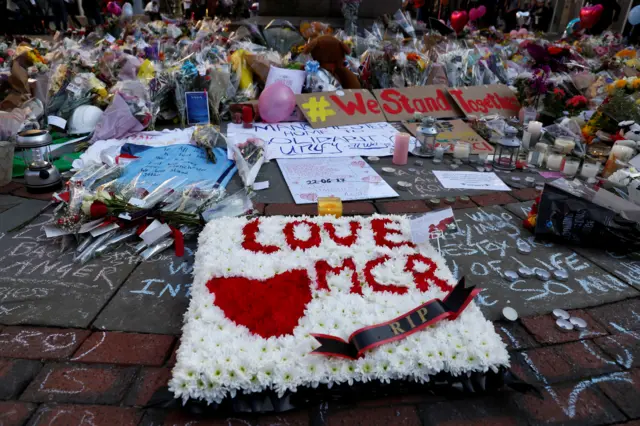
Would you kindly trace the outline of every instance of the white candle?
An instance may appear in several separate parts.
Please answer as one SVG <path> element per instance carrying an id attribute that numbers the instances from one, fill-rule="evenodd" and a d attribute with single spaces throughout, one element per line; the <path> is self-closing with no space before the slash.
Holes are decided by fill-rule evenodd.
<path id="1" fill-rule="evenodd" d="M 564 165 L 562 171 L 565 176 L 569 176 L 570 177 L 575 176 L 578 170 L 580 162 L 579 160 L 572 159 L 569 159 L 565 160 Z"/>
<path id="2" fill-rule="evenodd" d="M 633 157 L 634 149 L 627 146 L 621 145 L 613 145 L 609 158 L 614 157 L 624 162 L 628 161 Z"/>
<path id="3" fill-rule="evenodd" d="M 457 142 L 454 147 L 454 151 L 453 154 L 454 158 L 459 159 L 466 159 L 469 157 L 470 153 L 470 145 L 466 143 L 463 143 Z"/>
<path id="4" fill-rule="evenodd" d="M 600 168 L 600 164 L 598 163 L 584 163 L 581 170 L 580 175 L 585 178 L 595 178 Z"/>
<path id="5" fill-rule="evenodd" d="M 571 140 L 572 139 L 561 138 L 557 138 L 554 143 L 554 146 L 566 154 L 571 153 L 575 147 L 575 141 Z"/>
<path id="6" fill-rule="evenodd" d="M 547 164 L 546 164 L 548 169 L 554 171 L 560 171 L 562 167 L 562 164 L 564 160 L 564 155 L 557 153 L 552 153 L 548 155 L 547 160 Z"/>
<path id="7" fill-rule="evenodd" d="M 531 133 L 532 137 L 532 141 L 537 142 L 540 137 L 542 128 L 542 122 L 536 121 L 535 120 L 528 123 L 528 131 Z"/>

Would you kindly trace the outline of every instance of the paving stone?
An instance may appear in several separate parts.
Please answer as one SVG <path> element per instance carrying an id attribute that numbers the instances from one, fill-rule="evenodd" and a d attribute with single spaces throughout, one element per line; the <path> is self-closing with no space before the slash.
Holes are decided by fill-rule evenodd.
<path id="1" fill-rule="evenodd" d="M 519 218 L 524 220 L 527 217 L 534 202 L 532 201 L 522 202 L 518 203 L 508 204 L 502 207 L 515 215 Z"/>
<path id="2" fill-rule="evenodd" d="M 174 347 L 168 360 L 167 361 L 166 366 L 170 368 L 174 367 L 176 363 L 177 359 L 177 351 L 179 347 L 180 343 L 179 340 Z"/>
<path id="3" fill-rule="evenodd" d="M 334 413 L 330 413 L 326 422 L 327 426 L 375 425 L 422 426 L 418 413 L 414 407 L 406 406 L 398 406 L 398 407 L 345 409 Z"/>
<path id="4" fill-rule="evenodd" d="M 131 247 L 125 246 L 116 252 L 110 253 L 84 264 L 74 263 L 75 251 L 69 247 L 62 253 L 60 239 L 47 239 L 43 230 L 43 225 L 53 217 L 49 210 L 23 229 L 3 236 L 2 232 L 8 227 L 14 226 L 28 219 L 41 208 L 23 207 L 31 203 L 47 204 L 40 201 L 25 200 L 25 202 L 0 215 L 0 299 L 0 311 L 3 323 L 12 325 L 29 324 L 74 328 L 87 328 L 95 317 L 138 263 L 139 257 L 134 255 Z M 8 215 L 10 220 L 3 220 Z"/>
<path id="5" fill-rule="evenodd" d="M 23 187 L 23 185 L 19 183 L 13 181 L 5 185 L 1 186 L 0 187 L 0 194 L 10 194 L 18 189 Z"/>
<path id="6" fill-rule="evenodd" d="M 292 203 L 281 203 L 279 204 L 268 204 L 265 208 L 264 214 L 268 216 L 284 215 L 287 216 L 301 216 L 305 215 L 310 216 L 317 216 L 317 204 L 307 204 L 299 205 Z"/>
<path id="7" fill-rule="evenodd" d="M 629 333 L 600 337 L 593 340 L 603 351 L 618 362 L 618 364 L 627 369 L 640 367 L 640 333 L 636 332 L 629 332 Z"/>
<path id="8" fill-rule="evenodd" d="M 601 248 L 585 248 L 576 246 L 571 248 L 590 261 L 612 274 L 619 279 L 640 290 L 640 253 L 625 254 L 617 253 L 612 250 L 605 250 Z"/>
<path id="9" fill-rule="evenodd" d="M 5 357 L 35 359 L 66 359 L 74 352 L 91 333 L 89 330 L 69 329 L 62 329 L 31 327 L 9 326 L 4 328 L 0 334 L 0 356 Z"/>
<path id="10" fill-rule="evenodd" d="M 128 405 L 143 406 L 148 403 L 155 392 L 160 388 L 166 386 L 171 376 L 171 370 L 168 368 L 144 368 L 138 375 L 138 377 L 125 398 L 125 404 Z"/>
<path id="11" fill-rule="evenodd" d="M 197 415 L 182 409 L 161 410 L 157 409 L 147 410 L 139 426 L 243 426 L 305 426 L 310 424 L 308 411 L 302 410 L 298 410 L 276 414 L 250 415 L 240 413 L 231 415 L 233 417 L 216 417 L 209 415 Z"/>
<path id="12" fill-rule="evenodd" d="M 598 388 L 595 384 L 616 379 L 623 373 L 614 373 L 607 376 L 602 376 L 596 380 L 590 379 L 581 382 L 550 386 L 541 390 L 545 398 L 541 399 L 531 393 L 523 394 L 518 393 L 513 395 L 516 405 L 523 410 L 530 426 L 550 424 L 584 426 L 592 426 L 620 422 L 626 419 L 624 415 L 618 409 Z"/>
<path id="13" fill-rule="evenodd" d="M 588 314 L 583 310 L 569 311 L 570 315 L 584 319 L 588 325 L 587 329 L 583 331 L 574 331 L 566 332 L 558 329 L 555 324 L 556 320 L 551 314 L 522 318 L 522 321 L 525 327 L 535 338 L 539 343 L 548 344 L 564 343 L 583 339 L 596 337 L 607 334 L 606 330 Z"/>
<path id="14" fill-rule="evenodd" d="M 31 360 L 13 359 L 0 359 L 0 399 L 15 399 L 24 389 L 31 380 L 38 372 L 42 366 L 40 362 Z M 3 423 L 0 420 L 0 425 Z"/>
<path id="15" fill-rule="evenodd" d="M 630 372 L 626 372 L 620 376 L 620 380 L 603 382 L 598 384 L 599 388 L 622 410 L 624 414 L 633 419 L 640 418 L 640 369 L 635 369 Z"/>
<path id="16" fill-rule="evenodd" d="M 501 321 L 499 322 L 494 322 L 495 329 L 502 338 L 503 342 L 507 345 L 508 350 L 520 350 L 538 347 L 539 345 L 535 340 L 519 322 L 511 322 Z"/>
<path id="17" fill-rule="evenodd" d="M 176 335 L 181 333 L 185 313 L 189 303 L 193 266 L 193 260 L 197 244 L 194 240 L 185 243 L 185 253 L 183 257 L 177 257 L 172 250 L 168 250 L 140 264 L 127 279 L 93 323 L 93 327 L 102 330 L 113 330 L 146 333 L 155 333 Z"/>
<path id="18" fill-rule="evenodd" d="M 40 210 L 46 206 L 47 206 L 48 202 L 38 200 L 26 199 L 21 198 L 22 202 L 11 209 L 3 213 L 0 213 L 0 232 L 6 232 L 9 230 L 14 228 L 37 215 Z M 10 236 L 5 236 L 4 239 L 8 238 Z"/>
<path id="19" fill-rule="evenodd" d="M 475 398 L 469 397 L 460 400 L 439 402 L 434 404 L 419 406 L 419 413 L 424 426 L 507 426 L 526 425 L 527 422 L 522 413 L 513 403 L 509 394 L 500 394 L 494 397 Z"/>
<path id="20" fill-rule="evenodd" d="M 267 204 L 254 202 L 253 205 L 254 209 L 256 210 L 259 215 L 263 215 Z"/>
<path id="21" fill-rule="evenodd" d="M 426 205 L 424 201 L 419 201 L 415 200 L 413 201 L 397 201 L 376 203 L 376 207 L 381 214 L 398 214 L 421 213 L 428 212 L 432 209 Z"/>
<path id="22" fill-rule="evenodd" d="M 34 404 L 15 401 L 0 401 L 0 425 L 5 426 L 19 426 L 23 425 L 36 409 L 37 406 Z"/>
<path id="23" fill-rule="evenodd" d="M 376 213 L 376 209 L 373 203 L 369 202 L 343 202 L 343 215 L 345 216 L 364 215 L 362 216 L 371 215 Z"/>
<path id="24" fill-rule="evenodd" d="M 640 298 L 635 298 L 615 303 L 597 307 L 587 310 L 590 315 L 600 323 L 612 334 L 622 333 L 625 330 L 640 330 Z"/>
<path id="25" fill-rule="evenodd" d="M 134 426 L 138 424 L 142 415 L 141 411 L 133 408 L 93 405 L 42 405 L 33 417 L 29 425 L 30 426 L 76 425 L 81 426 L 87 425 L 96 426 Z"/>
<path id="26" fill-rule="evenodd" d="M 531 201 L 536 199 L 542 192 L 534 188 L 524 188 L 522 189 L 515 189 L 510 192 L 510 195 L 517 199 L 521 201 Z"/>
<path id="27" fill-rule="evenodd" d="M 582 341 L 553 346 L 533 349 L 514 354 L 512 365 L 512 369 L 518 376 L 530 381 L 537 381 L 545 383 L 555 383 L 578 380 L 621 370 L 616 362 L 608 356 L 596 345 L 591 341 Z"/>
<path id="28" fill-rule="evenodd" d="M 137 369 L 133 367 L 98 366 L 74 364 L 47 364 L 40 372 L 23 393 L 20 399 L 29 402 L 52 402 L 98 404 L 116 404 L 121 401 L 134 378 Z"/>
<path id="29" fill-rule="evenodd" d="M 156 334 L 145 334 L 110 332 L 96 332 L 86 339 L 80 348 L 78 348 L 71 360 L 75 362 L 135 365 L 135 364 L 155 366 L 161 366 L 169 354 L 175 338 L 172 336 Z"/>
<path id="30" fill-rule="evenodd" d="M 521 318 L 551 312 L 553 308 L 575 309 L 593 306 L 628 298 L 637 294 L 636 290 L 583 258 L 565 246 L 539 241 L 527 230 L 522 227 L 522 219 L 518 218 L 501 207 L 493 206 L 479 209 L 455 210 L 457 231 L 443 236 L 440 240 L 440 249 L 455 278 L 465 277 L 468 283 L 483 289 L 474 300 L 489 320 L 502 319 L 502 309 L 507 306 L 514 308 Z M 518 279 L 511 283 L 502 276 L 506 270 L 516 271 L 523 266 L 530 268 L 542 268 L 548 271 L 566 269 L 570 277 L 565 283 L 551 280 L 544 282 L 534 277 Z M 517 251 L 519 247 L 531 249 L 531 254 L 522 254 Z"/>
<path id="31" fill-rule="evenodd" d="M 495 192 L 489 194 L 483 195 L 479 195 L 471 197 L 472 201 L 476 204 L 481 207 L 485 207 L 497 205 L 503 205 L 517 202 L 518 201 L 506 192 Z"/>

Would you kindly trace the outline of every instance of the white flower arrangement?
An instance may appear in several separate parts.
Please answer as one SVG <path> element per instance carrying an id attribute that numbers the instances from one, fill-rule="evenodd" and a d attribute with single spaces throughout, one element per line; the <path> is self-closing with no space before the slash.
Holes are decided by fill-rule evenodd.
<path id="1" fill-rule="evenodd" d="M 508 351 L 493 327 L 473 302 L 454 320 L 445 319 L 402 339 L 368 350 L 359 359 L 351 360 L 310 353 L 321 345 L 311 334 L 333 335 L 346 340 L 355 330 L 389 321 L 435 298 L 443 299 L 447 294 L 436 283 L 456 284 L 442 257 L 429 245 L 413 246 L 410 242 L 409 220 L 404 216 L 377 216 L 334 219 L 328 216 L 308 218 L 264 217 L 259 219 L 229 218 L 209 222 L 200 236 L 190 300 L 176 363 L 169 385 L 173 393 L 185 402 L 190 398 L 218 402 L 239 392 L 251 393 L 271 389 L 282 395 L 301 386 L 314 387 L 319 385 L 404 379 L 426 382 L 431 376 L 444 371 L 455 376 L 468 373 L 494 371 L 509 364 Z M 242 279 L 257 286 L 288 271 L 306 271 L 310 285 L 309 300 L 291 333 L 266 338 L 229 319 L 228 315 L 253 314 L 238 312 L 245 305 L 249 311 L 274 301 L 248 291 L 238 298 L 236 312 L 231 312 L 233 302 L 217 288 L 220 303 L 224 300 L 226 312 L 216 304 L 216 296 L 207 285 L 216 280 Z M 332 267 L 337 267 L 350 257 L 355 265 L 360 291 L 354 286 L 352 272 L 349 268 L 326 274 L 326 289 L 319 288 L 317 262 L 326 261 Z M 419 290 L 414 279 L 416 273 L 424 273 L 430 265 L 417 261 L 411 272 L 407 270 L 407 257 L 418 253 L 433 262 L 434 270 L 426 291 Z M 382 256 L 389 256 L 369 270 L 375 281 L 403 290 L 398 292 L 374 290 L 367 283 L 365 271 L 368 263 Z M 253 241 L 261 247 L 271 247 L 271 253 L 246 250 L 248 226 L 257 222 L 258 230 Z M 292 249 L 283 232 L 288 224 L 296 241 L 308 242 L 320 235 L 318 246 Z M 263 318 L 264 324 L 278 323 L 280 314 L 292 315 L 293 306 L 277 306 L 272 316 Z M 371 221 L 387 220 L 385 240 L 388 244 L 379 244 Z M 353 229 L 352 225 L 358 228 L 355 244 L 347 245 L 335 240 L 348 237 Z M 333 237 L 324 224 L 333 224 Z"/>

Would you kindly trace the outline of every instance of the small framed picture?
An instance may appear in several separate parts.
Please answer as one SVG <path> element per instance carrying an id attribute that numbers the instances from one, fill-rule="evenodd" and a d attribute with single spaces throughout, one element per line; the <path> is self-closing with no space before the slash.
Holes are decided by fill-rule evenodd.
<path id="1" fill-rule="evenodd" d="M 207 92 L 185 92 L 185 98 L 187 117 L 187 122 L 189 125 L 200 124 L 210 124 L 210 118 L 208 100 Z"/>

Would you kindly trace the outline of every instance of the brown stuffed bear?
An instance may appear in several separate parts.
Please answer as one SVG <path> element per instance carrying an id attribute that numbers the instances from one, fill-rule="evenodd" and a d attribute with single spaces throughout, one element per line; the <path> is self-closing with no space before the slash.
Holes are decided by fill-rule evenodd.
<path id="1" fill-rule="evenodd" d="M 304 52 L 310 54 L 315 60 L 319 62 L 320 66 L 333 74 L 340 83 L 344 89 L 360 89 L 361 85 L 356 75 L 345 66 L 345 54 L 350 53 L 350 48 L 345 44 L 336 38 L 330 35 L 324 35 L 316 38 L 310 42 L 305 47 Z"/>

